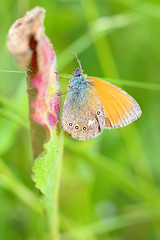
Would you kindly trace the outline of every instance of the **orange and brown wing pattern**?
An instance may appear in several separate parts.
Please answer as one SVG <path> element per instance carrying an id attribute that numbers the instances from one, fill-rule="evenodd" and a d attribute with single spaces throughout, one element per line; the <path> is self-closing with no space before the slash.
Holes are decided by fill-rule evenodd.
<path id="1" fill-rule="evenodd" d="M 108 128 L 116 128 L 125 126 L 136 120 L 141 114 L 142 113 L 140 108 L 136 100 L 123 90 L 118 87 L 113 85 L 110 83 L 100 79 L 92 77 L 90 77 L 86 80 L 92 82 L 93 86 L 98 94 L 104 108 L 105 116 L 105 127 Z"/>
<path id="2" fill-rule="evenodd" d="M 64 130 L 74 138 L 82 140 L 85 140 L 98 136 L 102 131 L 105 126 L 105 116 L 103 107 L 100 99 L 94 88 L 91 85 L 88 89 L 83 89 L 83 91 L 77 91 L 69 92 L 67 93 L 64 105 L 62 116 L 62 125 Z"/>

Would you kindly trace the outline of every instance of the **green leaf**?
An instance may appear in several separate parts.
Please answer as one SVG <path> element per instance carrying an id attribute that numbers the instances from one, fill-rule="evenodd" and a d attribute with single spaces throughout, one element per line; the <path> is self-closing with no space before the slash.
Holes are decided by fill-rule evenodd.
<path id="1" fill-rule="evenodd" d="M 62 132 L 58 137 L 57 132 L 55 128 L 51 133 L 51 137 L 49 141 L 45 144 L 45 148 L 46 152 L 44 155 L 39 157 L 35 160 L 33 168 L 32 167 L 34 174 L 33 179 L 36 183 L 36 187 L 40 189 L 44 196 L 42 199 L 43 204 L 48 216 L 49 225 L 51 230 L 52 237 L 55 237 L 52 239 L 57 239 L 58 219 L 58 199 L 59 181 L 61 170 L 62 158 L 63 148 L 62 150 L 63 143 L 63 139 Z"/>

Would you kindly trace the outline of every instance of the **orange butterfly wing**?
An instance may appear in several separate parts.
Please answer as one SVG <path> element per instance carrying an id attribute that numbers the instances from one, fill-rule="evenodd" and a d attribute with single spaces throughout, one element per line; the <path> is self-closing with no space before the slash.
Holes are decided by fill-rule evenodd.
<path id="1" fill-rule="evenodd" d="M 123 90 L 118 87 L 113 85 L 110 83 L 100 79 L 94 77 L 90 77 L 86 80 L 92 82 L 93 86 L 98 94 L 101 100 L 102 104 L 104 108 L 105 116 L 105 127 L 108 128 L 116 128 L 125 126 L 129 124 L 138 118 L 141 114 L 142 113 L 140 108 L 137 102 L 127 93 Z"/>

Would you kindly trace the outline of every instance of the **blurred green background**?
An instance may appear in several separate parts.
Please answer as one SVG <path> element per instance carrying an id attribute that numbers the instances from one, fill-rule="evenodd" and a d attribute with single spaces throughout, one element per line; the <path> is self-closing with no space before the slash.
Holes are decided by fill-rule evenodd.
<path id="1" fill-rule="evenodd" d="M 26 89 L 25 72 L 14 72 L 19 70 L 16 64 L 8 52 L 6 46 L 7 32 L 13 22 L 24 15 L 26 11 L 38 5 L 46 9 L 45 27 L 47 35 L 52 43 L 57 56 L 57 68 L 60 73 L 71 74 L 77 65 L 75 58 L 71 51 L 73 50 L 77 53 L 86 74 L 102 78 L 113 78 L 112 82 L 123 88 L 137 100 L 141 107 L 143 114 L 136 122 L 122 129 L 110 130 L 104 130 L 102 134 L 96 138 L 88 141 L 76 141 L 65 133 L 63 167 L 60 194 L 60 239 L 107 240 L 160 240 L 160 125 L 160 2 L 156 0 L 59 0 L 37 1 L 22 0 L 2 0 L 0 11 L 0 71 L 0 93 L 0 239 L 5 240 L 11 239 L 22 240 L 47 239 L 44 216 L 37 206 L 39 193 L 31 179 L 32 156 L 31 151 L 28 117 L 28 103 Z M 68 80 L 62 78 L 60 81 L 62 90 L 66 90 Z"/>

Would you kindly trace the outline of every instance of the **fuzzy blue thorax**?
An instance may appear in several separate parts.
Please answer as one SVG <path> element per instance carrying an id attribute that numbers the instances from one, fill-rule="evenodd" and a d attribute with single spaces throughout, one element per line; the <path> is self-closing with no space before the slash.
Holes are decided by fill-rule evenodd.
<path id="1" fill-rule="evenodd" d="M 85 76 L 81 70 L 80 72 L 78 67 L 73 73 L 73 75 L 74 77 L 70 79 L 68 87 L 69 90 L 78 91 L 83 89 L 87 89 L 91 84 L 92 86 L 92 83 L 87 81 L 87 79 L 88 79 L 86 75 Z"/>
<path id="2" fill-rule="evenodd" d="M 86 75 L 84 75 L 82 71 L 79 71 L 78 67 L 73 73 L 73 75 L 74 77 L 70 79 L 68 87 L 69 92 L 68 93 L 70 97 L 73 101 L 74 102 L 76 101 L 79 105 L 83 104 L 84 101 L 86 101 L 86 99 L 88 96 L 88 91 L 92 84 L 91 82 L 87 81 L 87 79 L 88 79 Z"/>
<path id="3" fill-rule="evenodd" d="M 71 79 L 70 79 L 68 87 L 69 90 L 73 90 L 73 91 L 75 90 L 76 91 L 84 89 L 88 87 L 88 83 L 87 85 L 85 78 L 82 76 L 78 76 L 80 77 L 75 77 Z"/>

